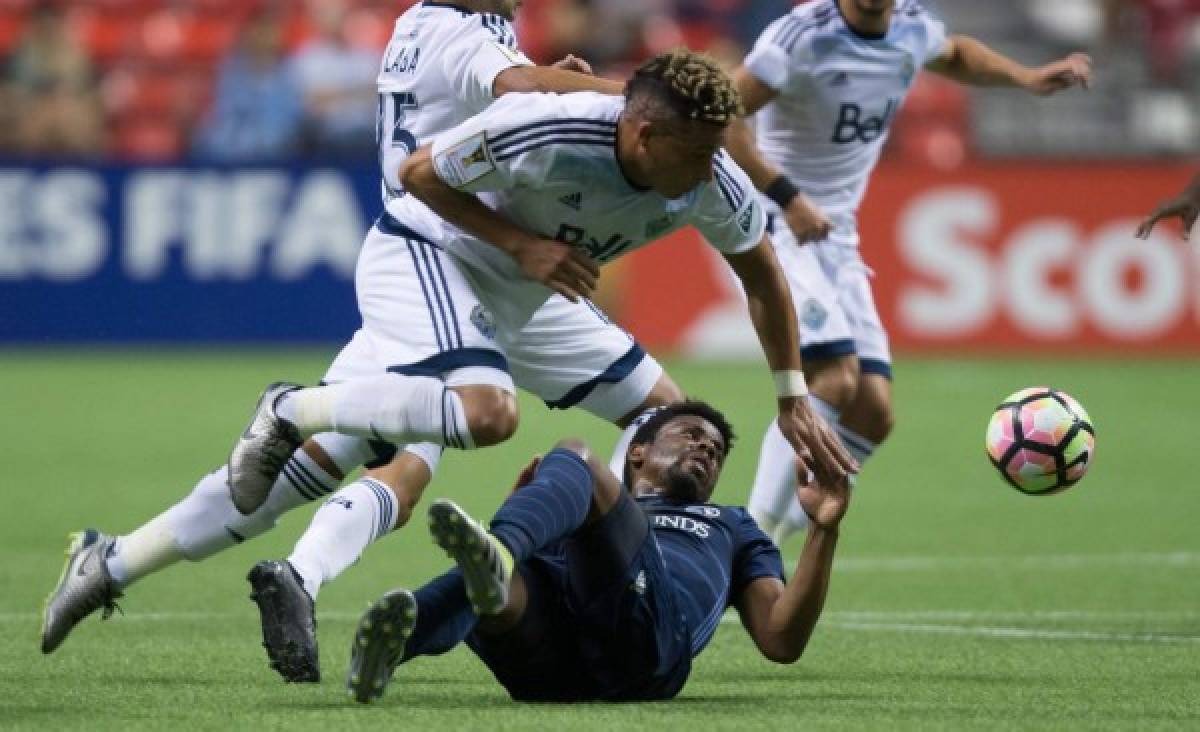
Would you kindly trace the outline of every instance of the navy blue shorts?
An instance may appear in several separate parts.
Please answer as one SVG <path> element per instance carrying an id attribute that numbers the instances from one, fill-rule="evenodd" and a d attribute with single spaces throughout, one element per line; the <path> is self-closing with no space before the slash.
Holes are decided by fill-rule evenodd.
<path id="1" fill-rule="evenodd" d="M 528 607 L 519 625 L 501 635 L 485 635 L 474 630 L 466 641 L 516 701 L 623 701 L 665 699 L 675 696 L 685 683 L 691 664 L 690 639 L 681 613 L 677 610 L 673 587 L 645 512 L 628 494 L 623 494 L 617 505 L 599 522 L 584 529 L 554 547 L 539 552 L 518 567 L 528 590 Z"/>

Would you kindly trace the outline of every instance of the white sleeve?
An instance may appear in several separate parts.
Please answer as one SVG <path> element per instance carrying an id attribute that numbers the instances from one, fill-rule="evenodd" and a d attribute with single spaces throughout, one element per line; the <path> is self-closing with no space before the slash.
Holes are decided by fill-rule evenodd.
<path id="1" fill-rule="evenodd" d="M 777 19 L 765 29 L 744 61 L 745 68 L 761 82 L 777 92 L 782 92 L 792 85 L 794 79 L 809 72 L 811 64 L 802 36 L 807 35 L 799 19 L 790 14 Z"/>
<path id="2" fill-rule="evenodd" d="M 714 180 L 706 186 L 699 203 L 700 207 L 692 223 L 715 249 L 727 254 L 738 254 L 752 249 L 760 243 L 765 232 L 766 216 L 752 183 L 748 177 L 723 149 L 714 160 Z"/>
<path id="3" fill-rule="evenodd" d="M 558 107 L 553 102 L 557 94 L 517 94 L 506 94 L 482 112 L 455 128 L 436 136 L 432 143 L 432 154 L 437 175 L 444 183 L 461 191 L 471 193 L 503 190 L 520 186 L 535 187 L 543 183 L 554 158 L 554 146 L 529 146 L 521 144 L 528 130 L 552 124 L 559 118 Z"/>
<path id="4" fill-rule="evenodd" d="M 468 33 L 441 54 L 446 64 L 445 72 L 457 94 L 471 109 L 483 110 L 495 100 L 493 90 L 495 79 L 502 71 L 517 66 L 533 65 L 531 61 L 517 48 L 501 41 L 499 37 L 481 26 L 477 32 Z"/>
<path id="5" fill-rule="evenodd" d="M 938 18 L 919 4 L 916 3 L 925 32 L 924 57 L 923 65 L 931 63 L 940 57 L 945 51 L 948 39 L 948 34 L 944 23 Z"/>

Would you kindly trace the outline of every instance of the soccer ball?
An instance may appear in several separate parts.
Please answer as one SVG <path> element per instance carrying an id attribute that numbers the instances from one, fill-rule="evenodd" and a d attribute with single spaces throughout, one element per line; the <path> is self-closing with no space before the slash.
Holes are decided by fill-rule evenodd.
<path id="1" fill-rule="evenodd" d="M 1031 495 L 1048 495 L 1060 492 L 1078 482 L 1088 470 L 1094 456 L 1095 434 L 1090 418 L 1081 405 L 1066 393 L 1047 387 L 1034 387 L 1020 390 L 1008 396 L 996 409 L 989 422 L 986 433 L 986 449 L 991 461 L 1007 482 L 1021 492 Z"/>

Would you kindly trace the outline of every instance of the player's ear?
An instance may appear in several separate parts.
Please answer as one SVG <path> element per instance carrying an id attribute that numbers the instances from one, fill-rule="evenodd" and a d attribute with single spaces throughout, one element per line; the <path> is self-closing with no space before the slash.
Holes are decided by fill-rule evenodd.
<path id="1" fill-rule="evenodd" d="M 644 465 L 646 444 L 634 444 L 629 447 L 627 454 L 627 461 L 631 470 L 638 470 Z"/>

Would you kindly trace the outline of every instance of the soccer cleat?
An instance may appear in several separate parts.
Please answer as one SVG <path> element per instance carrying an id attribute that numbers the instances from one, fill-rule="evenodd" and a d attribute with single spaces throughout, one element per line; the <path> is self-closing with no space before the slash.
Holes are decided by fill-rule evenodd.
<path id="1" fill-rule="evenodd" d="M 437 499 L 429 509 L 429 524 L 433 539 L 458 565 L 463 571 L 466 594 L 477 616 L 498 614 L 507 604 L 514 563 L 511 554 L 499 541 L 454 503 L 446 499 Z"/>
<path id="2" fill-rule="evenodd" d="M 108 570 L 105 560 L 116 538 L 91 529 L 69 535 L 70 543 L 65 553 L 67 558 L 59 581 L 44 603 L 41 645 L 42 652 L 48 654 L 54 651 L 78 623 L 97 609 L 104 608 L 103 619 L 108 619 L 117 608 L 115 600 L 123 596 Z"/>
<path id="3" fill-rule="evenodd" d="M 346 684 L 350 693 L 357 702 L 368 704 L 380 698 L 402 658 L 408 641 L 416 625 L 417 613 L 416 599 L 409 590 L 399 589 L 387 593 L 370 605 L 360 620 L 355 634 Z"/>
<path id="4" fill-rule="evenodd" d="M 314 604 L 292 566 L 286 561 L 261 561 L 252 568 L 247 577 L 252 587 L 250 598 L 256 602 L 260 612 L 263 637 L 263 646 L 266 650 L 272 667 L 288 682 L 319 682 L 320 675 Z"/>
<path id="5" fill-rule="evenodd" d="M 286 393 L 300 389 L 300 385 L 287 382 L 277 382 L 268 386 L 261 395 L 250 423 L 234 445 L 229 461 L 229 483 L 231 498 L 238 511 L 244 515 L 250 515 L 264 503 L 283 466 L 303 441 L 296 427 L 276 415 L 275 406 L 278 399 Z"/>

